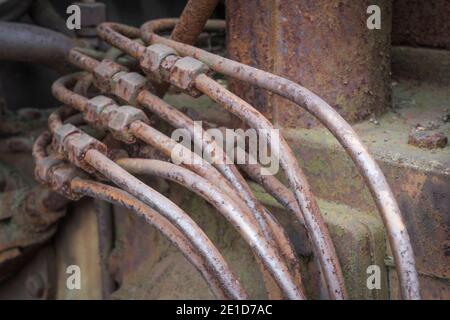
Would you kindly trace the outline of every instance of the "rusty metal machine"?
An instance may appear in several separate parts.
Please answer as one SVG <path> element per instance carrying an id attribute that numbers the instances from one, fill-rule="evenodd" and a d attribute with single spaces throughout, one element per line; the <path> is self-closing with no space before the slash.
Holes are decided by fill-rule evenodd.
<path id="1" fill-rule="evenodd" d="M 0 170 L 1 183 L 0 238 L 0 299 L 324 299 L 450 299 L 450 149 L 447 145 L 450 132 L 450 2 L 443 0 L 422 1 L 390 0 L 359 1 L 337 0 L 263 0 L 111 1 L 0 0 Z"/>

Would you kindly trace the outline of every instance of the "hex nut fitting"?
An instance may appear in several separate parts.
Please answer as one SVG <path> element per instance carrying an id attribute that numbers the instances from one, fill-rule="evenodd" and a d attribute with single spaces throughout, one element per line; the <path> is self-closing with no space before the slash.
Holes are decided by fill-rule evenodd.
<path id="1" fill-rule="evenodd" d="M 53 142 L 56 148 L 73 164 L 90 173 L 94 173 L 95 169 L 90 166 L 83 158 L 88 150 L 94 149 L 104 154 L 107 152 L 107 148 L 104 144 L 92 137 L 91 137 L 74 126 L 70 124 L 65 124 L 55 131 Z"/>
<path id="2" fill-rule="evenodd" d="M 148 123 L 148 119 L 144 112 L 141 110 L 131 106 L 120 106 L 109 118 L 108 127 L 111 132 L 115 138 L 119 140 L 128 144 L 134 143 L 137 139 L 133 135 L 128 132 L 131 124 L 136 121 L 142 121 Z"/>
<path id="3" fill-rule="evenodd" d="M 107 106 L 117 106 L 114 100 L 105 96 L 101 95 L 93 98 L 89 100 L 86 107 L 86 111 L 84 114 L 84 118 L 87 122 L 92 124 L 97 127 L 103 127 L 102 123 L 101 114 Z"/>
<path id="4" fill-rule="evenodd" d="M 93 74 L 94 80 L 94 84 L 100 91 L 104 93 L 108 93 L 112 90 L 111 83 L 113 76 L 120 72 L 126 71 L 126 68 L 108 59 L 104 59 L 94 70 Z"/>
<path id="5" fill-rule="evenodd" d="M 141 68 L 144 72 L 144 73 L 158 81 L 162 81 L 160 70 L 161 62 L 166 58 L 171 55 L 177 55 L 177 52 L 173 48 L 160 44 L 154 44 L 147 47 L 140 59 L 140 64 Z"/>
<path id="6" fill-rule="evenodd" d="M 80 170 L 72 165 L 67 163 L 62 163 L 53 168 L 51 176 L 50 183 L 51 189 L 69 199 L 75 201 L 80 199 L 83 196 L 72 191 L 70 185 L 72 180 L 77 177 L 81 178 L 85 177 L 84 173 Z"/>
<path id="7" fill-rule="evenodd" d="M 186 92 L 192 96 L 197 97 L 202 94 L 195 88 L 195 79 L 199 74 L 208 73 L 210 69 L 204 63 L 200 61 L 190 57 L 184 57 L 176 61 L 171 70 L 169 79 L 170 83 L 182 90 Z"/>
<path id="8" fill-rule="evenodd" d="M 62 160 L 57 158 L 53 156 L 48 156 L 44 158 L 37 161 L 35 167 L 34 172 L 36 180 L 41 184 L 46 186 L 50 186 L 49 185 L 51 179 L 52 169 L 63 162 Z"/>
<path id="9" fill-rule="evenodd" d="M 147 79 L 143 76 L 138 73 L 134 72 L 127 73 L 119 72 L 112 79 L 113 84 L 112 85 L 113 94 L 122 100 L 126 103 L 132 105 L 136 105 L 136 99 L 140 91 L 147 87 Z"/>
<path id="10" fill-rule="evenodd" d="M 80 131 L 78 128 L 71 124 L 66 124 L 60 127 L 54 132 L 52 142 L 53 149 L 60 154 L 65 154 L 64 149 L 64 141 L 68 136 L 72 134 L 79 133 Z"/>

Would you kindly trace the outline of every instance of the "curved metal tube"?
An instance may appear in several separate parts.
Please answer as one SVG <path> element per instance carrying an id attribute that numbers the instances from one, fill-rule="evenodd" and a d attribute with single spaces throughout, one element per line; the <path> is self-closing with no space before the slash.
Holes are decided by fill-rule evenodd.
<path id="1" fill-rule="evenodd" d="M 58 100 L 62 103 L 70 106 L 81 112 L 85 111 L 88 100 L 89 99 L 67 88 L 70 86 L 74 86 L 78 81 L 82 80 L 84 74 L 81 72 L 78 73 L 70 74 L 62 77 L 55 81 L 52 86 L 52 93 L 55 97 Z"/>
<path id="2" fill-rule="evenodd" d="M 184 256 L 202 275 L 208 284 L 214 295 L 219 299 L 224 299 L 228 298 L 215 277 L 211 274 L 211 270 L 208 269 L 204 260 L 198 253 L 195 248 L 185 236 L 164 217 L 123 190 L 107 185 L 100 183 L 76 178 L 71 183 L 71 188 L 74 192 L 108 202 L 113 204 L 122 206 L 134 212 L 145 219 L 145 221 L 156 228 L 160 232 L 176 247 L 181 251 Z"/>
<path id="3" fill-rule="evenodd" d="M 206 235 L 186 213 L 171 201 L 121 168 L 101 153 L 96 150 L 90 150 L 86 152 L 84 160 L 94 168 L 117 185 L 159 212 L 178 228 L 184 231 L 186 236 L 193 244 L 206 261 L 216 277 L 220 280 L 221 287 L 225 290 L 230 297 L 234 299 L 247 299 L 247 295 L 234 274 L 216 248 Z"/>
<path id="4" fill-rule="evenodd" d="M 216 185 L 188 170 L 181 167 L 164 161 L 144 159 L 125 159 L 115 161 L 124 169 L 134 174 L 148 174 L 170 180 L 179 184 L 198 194 L 212 205 L 229 220 L 236 229 L 246 240 L 271 273 L 288 298 L 293 299 L 306 299 L 301 287 L 296 286 L 287 268 L 282 261 L 276 250 L 269 244 L 262 234 L 254 229 L 252 224 L 247 215 L 241 212 L 241 208 L 228 196 L 219 189 Z"/>
<path id="5" fill-rule="evenodd" d="M 387 230 L 389 240 L 394 256 L 401 285 L 402 297 L 406 299 L 420 299 L 420 292 L 417 271 L 415 267 L 415 260 L 408 233 L 395 198 L 381 170 L 353 129 L 330 105 L 312 92 L 292 81 L 241 63 L 215 55 L 201 49 L 164 38 L 156 34 L 157 28 L 163 23 L 159 21 L 152 21 L 143 25 L 141 29 L 143 40 L 147 43 L 161 43 L 172 47 L 182 56 L 191 56 L 205 63 L 215 71 L 242 81 L 255 85 L 279 95 L 295 103 L 316 117 L 337 139 L 352 159 L 356 166 L 368 185 Z M 164 23 L 164 27 L 168 28 L 169 21 Z M 221 25 L 225 28 L 225 21 Z"/>
<path id="6" fill-rule="evenodd" d="M 46 149 L 46 147 L 50 144 L 51 140 L 51 136 L 50 132 L 46 131 L 45 131 L 39 135 L 36 139 L 32 147 L 32 155 L 34 159 L 36 162 L 41 160 L 45 157 L 47 156 Z"/>
<path id="7" fill-rule="evenodd" d="M 70 49 L 77 45 L 76 41 L 60 33 L 43 28 L 27 24 L 8 22 L 0 22 L 0 60 L 5 60 L 27 62 L 43 64 L 62 72 L 68 70 L 68 65 L 66 61 L 66 57 Z"/>

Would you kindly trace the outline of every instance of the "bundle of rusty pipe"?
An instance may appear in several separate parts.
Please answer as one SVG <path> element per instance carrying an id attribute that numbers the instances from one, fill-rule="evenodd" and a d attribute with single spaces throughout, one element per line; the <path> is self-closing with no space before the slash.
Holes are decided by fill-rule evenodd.
<path id="1" fill-rule="evenodd" d="M 54 149 L 52 154 L 46 156 L 45 146 L 40 142 L 44 139 L 38 139 L 35 144 L 34 152 L 36 164 L 36 176 L 38 180 L 58 192 L 65 189 L 65 195 L 71 194 L 79 197 L 86 195 L 121 205 L 145 217 L 146 221 L 153 225 L 176 246 L 199 271 L 207 282 L 211 290 L 217 298 L 236 299 L 246 299 L 247 295 L 230 269 L 215 247 L 207 238 L 196 224 L 190 219 L 188 215 L 170 201 L 123 170 L 108 159 L 104 154 L 92 149 L 85 153 L 84 158 L 90 158 L 92 163 L 103 173 L 115 179 L 123 179 L 124 174 L 128 174 L 134 184 L 130 193 L 107 185 L 99 184 L 94 181 L 85 179 L 78 173 L 74 175 L 75 166 L 66 161 L 62 161 Z M 52 114 L 53 132 L 53 147 L 55 143 L 55 133 L 59 130 L 64 131 L 64 120 L 61 116 L 67 114 L 64 107 Z M 139 200 L 135 196 L 146 192 L 151 195 L 156 195 L 159 206 L 168 206 L 161 210 Z M 83 138 L 93 141 L 85 134 Z M 123 188 L 124 187 L 118 180 L 114 180 Z M 58 180 L 59 184 L 53 184 L 54 180 Z M 176 225 L 176 218 L 181 222 Z M 178 215 L 174 220 L 172 215 Z M 83 139 L 74 139 L 75 142 Z"/>
<path id="2" fill-rule="evenodd" d="M 252 214 L 251 218 L 253 223 L 259 225 L 262 229 L 266 238 L 277 246 L 287 261 L 298 283 L 300 283 L 299 264 L 292 245 L 279 224 L 256 199 L 252 193 L 246 181 L 228 158 L 226 154 L 208 134 L 200 128 L 200 134 L 195 134 L 194 121 L 153 94 L 143 86 L 137 86 L 134 93 L 129 89 L 127 98 L 121 94 L 122 90 L 118 89 L 112 90 L 113 85 L 104 85 L 101 73 L 106 69 L 117 70 L 123 69 L 109 61 L 105 60 L 101 63 L 84 55 L 76 50 L 72 50 L 68 59 L 75 65 L 87 71 L 93 72 L 96 79 L 95 83 L 99 89 L 104 88 L 108 93 L 117 95 L 130 104 L 141 106 L 162 118 L 174 127 L 186 129 L 194 139 L 194 143 L 204 148 L 207 157 L 212 166 L 200 158 L 190 162 L 186 150 L 184 165 L 201 176 L 221 185 L 227 192 L 235 197 L 243 207 L 248 207 Z M 159 134 L 149 134 L 145 137 L 139 137 L 157 148 L 161 148 L 161 139 L 157 139 Z M 168 156 L 172 154 L 176 144 L 165 139 L 166 148 L 162 152 Z M 208 170 L 203 169 L 198 163 L 209 166 Z M 138 76 L 134 73 L 134 79 L 137 80 Z M 145 81 L 142 76 L 141 85 Z M 111 82 L 113 76 L 108 77 Z M 59 91 L 54 93 L 59 95 Z M 152 130 L 147 127 L 147 131 Z M 155 140 L 159 140 L 159 145 Z M 196 154 L 192 155 L 197 158 Z"/>
<path id="3" fill-rule="evenodd" d="M 401 284 L 402 294 L 405 299 L 420 299 L 418 279 L 411 244 L 397 204 L 383 174 L 354 131 L 329 105 L 311 92 L 297 84 L 285 79 L 257 69 L 212 54 L 200 49 L 171 40 L 157 35 L 157 31 L 166 30 L 176 25 L 177 19 L 164 19 L 146 23 L 141 29 L 141 37 L 149 44 L 163 44 L 173 49 L 182 56 L 190 56 L 204 62 L 213 70 L 271 91 L 296 103 L 307 110 L 319 119 L 336 137 L 345 148 L 359 169 L 373 195 L 387 229 L 390 244 L 393 250 L 399 277 Z M 241 110 L 249 110 L 250 106 L 240 99 L 230 93 L 202 73 L 195 79 L 195 88 L 210 96 L 236 114 L 246 117 Z M 134 41 L 133 50 L 127 50 L 130 44 L 125 36 L 137 37 L 137 31 L 133 28 L 115 24 L 103 24 L 98 28 L 99 34 L 106 41 L 120 48 L 137 59 L 144 59 L 146 49 Z M 298 186 L 303 185 L 303 176 L 299 175 L 298 168 L 289 149 L 284 149 L 288 153 L 282 153 L 282 163 L 285 167 L 293 165 L 293 174 L 287 174 L 301 209 L 309 209 L 298 192 Z M 256 115 L 248 113 L 253 116 L 251 126 L 271 127 L 260 114 Z M 206 24 L 206 31 L 210 27 L 213 31 L 225 26 L 223 22 L 213 21 Z M 320 247 L 319 239 L 313 239 L 316 244 L 316 249 Z M 317 228 L 322 228 L 319 222 Z"/>
<path id="4" fill-rule="evenodd" d="M 420 299 L 419 282 L 411 243 L 397 203 L 381 169 L 367 150 L 352 127 L 328 104 L 315 94 L 300 85 L 282 77 L 210 53 L 201 49 L 165 38 L 156 34 L 161 30 L 165 30 L 176 25 L 177 21 L 172 19 L 161 19 L 148 22 L 141 27 L 141 37 L 148 44 L 164 44 L 174 49 L 182 56 L 190 56 L 203 62 L 215 71 L 269 91 L 289 100 L 313 115 L 334 135 L 350 156 L 368 185 L 387 230 L 390 245 L 393 252 L 401 287 L 403 299 Z M 220 103 L 233 103 L 235 107 L 231 112 L 239 113 L 242 106 L 246 105 L 245 109 L 251 107 L 237 97 L 229 93 L 202 74 L 196 82 L 196 87 Z M 216 20 L 206 24 L 206 30 L 210 24 L 212 28 L 217 28 L 220 23 Z M 293 189 L 299 182 L 295 176 L 289 177 Z M 222 28 L 226 27 L 223 21 Z M 258 118 L 264 117 L 259 114 Z"/>
<path id="5" fill-rule="evenodd" d="M 294 277 L 291 276 L 289 269 L 279 256 L 277 251 L 262 235 L 256 223 L 252 219 L 252 214 L 238 194 L 227 182 L 214 167 L 187 149 L 145 123 L 145 116 L 141 111 L 141 116 L 137 118 L 138 109 L 133 110 L 129 107 L 115 107 L 113 102 L 110 98 L 107 106 L 104 105 L 104 110 L 95 115 L 95 111 L 99 109 L 97 103 L 104 103 L 109 99 L 103 96 L 96 97 L 90 100 L 71 91 L 66 86 L 75 83 L 81 74 L 74 74 L 62 78 L 53 84 L 53 93 L 63 103 L 71 103 L 74 108 L 85 113 L 85 119 L 93 124 L 111 130 L 113 134 L 122 131 L 118 139 L 123 139 L 125 143 L 131 143 L 135 140 L 126 135 L 131 135 L 148 143 L 157 148 L 168 156 L 172 155 L 175 147 L 182 147 L 180 162 L 194 172 L 188 174 L 186 170 L 179 169 L 176 171 L 191 180 L 182 184 L 202 196 L 214 206 L 229 220 L 249 243 L 257 256 L 287 297 L 294 299 L 301 299 L 305 298 L 301 284 L 301 279 L 297 265 L 294 265 Z M 121 128 L 114 127 L 113 123 L 119 118 L 123 119 L 132 113 L 135 117 L 129 117 L 130 121 Z M 277 231 L 284 236 L 287 242 L 281 244 L 285 246 L 292 246 L 272 216 L 267 220 L 273 225 L 277 226 Z M 148 203 L 150 201 L 141 195 L 143 201 Z M 59 131 L 65 132 L 60 126 Z M 290 254 L 294 257 L 292 248 Z M 225 189 L 225 193 L 219 189 Z M 196 158 L 191 161 L 192 157 Z"/>
<path id="6" fill-rule="evenodd" d="M 51 115 L 48 124 L 53 135 L 53 148 L 72 164 L 95 176 L 103 175 L 123 190 L 80 178 L 74 179 L 63 191 L 69 197 L 78 193 L 122 204 L 147 217 L 183 252 L 202 274 L 217 298 L 247 299 L 246 293 L 215 247 L 190 217 L 168 199 L 130 174 L 148 174 L 172 180 L 195 192 L 209 202 L 235 226 L 253 250 L 261 267 L 267 287 L 274 280 L 279 293 L 268 297 L 306 299 L 299 271 L 299 263 L 292 245 L 279 223 L 256 199 L 246 181 L 227 155 L 205 131 L 196 135 L 193 120 L 161 99 L 170 85 L 194 97 L 205 94 L 253 128 L 271 144 L 273 124 L 249 104 L 230 92 L 209 76 L 211 70 L 270 91 L 295 103 L 312 114 L 328 128 L 349 154 L 367 183 L 385 225 L 396 264 L 403 299 L 420 299 L 418 279 L 411 244 L 397 204 L 382 172 L 349 124 L 325 102 L 313 93 L 292 81 L 216 55 L 192 46 L 201 31 L 224 31 L 225 21 L 208 19 L 217 2 L 205 0 L 195 1 L 190 0 L 180 19 L 161 19 L 148 22 L 139 29 L 115 23 L 103 23 L 98 28 L 98 34 L 103 40 L 139 61 L 141 72 L 129 72 L 126 67 L 107 59 L 100 62 L 76 49 L 71 49 L 67 60 L 78 68 L 85 70 L 100 93 L 114 96 L 126 105 L 121 107 L 111 98 L 101 95 L 89 99 L 71 89 L 84 78 L 81 73 L 63 77 L 54 84 L 53 93 L 58 100 L 68 106 Z M 280 136 L 280 150 L 271 148 L 278 158 L 289 183 L 290 190 L 273 176 L 261 175 L 261 166 L 245 164 L 240 166 L 253 180 L 260 184 L 293 214 L 294 218 L 304 225 L 309 235 L 313 251 L 324 277 L 330 299 L 346 299 L 347 295 L 340 265 L 328 230 L 306 179 L 286 141 Z M 109 131 L 115 139 L 127 144 L 132 144 L 140 140 L 156 148 L 169 157 L 175 155 L 177 165 L 150 159 L 121 159 L 116 163 L 106 156 L 106 146 L 63 120 L 72 113 L 71 108 L 78 110 L 90 125 Z M 175 128 L 182 128 L 190 133 L 194 143 L 206 151 L 205 159 L 185 148 L 149 125 L 145 114 L 138 107 L 163 119 Z M 157 34 L 174 29 L 170 39 Z M 49 180 L 54 180 L 52 170 L 43 171 L 50 174 Z M 147 45 L 135 40 L 141 38 Z"/>
<path id="7" fill-rule="evenodd" d="M 299 201 L 300 208 L 307 213 L 308 221 L 306 225 L 308 230 L 325 278 L 330 297 L 336 299 L 342 299 L 346 297 L 346 292 L 343 278 L 336 253 L 327 229 L 319 212 L 308 186 L 306 180 L 300 170 L 292 158 L 287 157 L 287 163 L 282 161 L 285 170 L 292 173 L 291 166 L 297 167 L 292 176 L 300 178 L 300 181 L 295 181 L 294 190 L 296 190 Z M 169 47 L 156 45 L 152 47 L 146 48 L 138 43 L 126 37 L 136 37 L 137 33 L 136 29 L 126 26 L 110 23 L 106 23 L 99 26 L 98 31 L 100 36 L 105 40 L 111 44 L 118 47 L 122 50 L 140 61 L 141 67 L 145 73 L 156 79 L 160 78 L 194 95 L 198 94 L 194 80 L 204 74 L 199 66 L 200 74 L 193 74 L 190 83 L 178 83 L 179 78 L 170 76 L 171 70 L 178 60 L 182 60 L 177 56 L 176 52 Z M 270 123 L 265 125 L 264 129 L 272 129 Z M 213 28 L 217 28 L 219 23 L 213 21 Z M 297 219 L 307 221 L 304 217 L 296 216 Z M 188 63 L 195 64 L 192 59 L 184 62 Z M 284 145 L 284 149 L 288 149 L 286 143 L 281 139 Z M 250 108 L 246 111 L 249 114 L 254 111 Z M 165 21 L 162 26 L 166 28 L 169 23 L 164 25 Z M 285 153 L 285 158 L 289 153 Z M 169 21 L 173 23 L 174 19 Z M 245 114 L 244 118 L 249 116 Z"/>

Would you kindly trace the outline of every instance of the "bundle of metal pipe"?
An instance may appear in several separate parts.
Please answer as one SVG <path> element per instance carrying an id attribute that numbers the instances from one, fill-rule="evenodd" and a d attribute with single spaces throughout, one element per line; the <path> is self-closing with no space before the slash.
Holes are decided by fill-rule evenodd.
<path id="1" fill-rule="evenodd" d="M 256 199 L 252 193 L 247 183 L 227 155 L 207 133 L 201 128 L 197 129 L 201 132 L 196 132 L 194 121 L 184 114 L 157 97 L 144 87 L 137 95 L 135 105 L 141 106 L 162 118 L 174 127 L 187 130 L 193 138 L 194 143 L 205 150 L 205 155 L 214 168 L 210 168 L 206 171 L 195 164 L 204 163 L 210 167 L 209 163 L 200 158 L 194 154 L 194 161 L 184 161 L 183 165 L 213 182 L 218 183 L 230 194 L 235 196 L 241 205 L 250 209 L 253 217 L 252 220 L 260 226 L 266 239 L 277 246 L 287 261 L 289 265 L 293 266 L 292 270 L 296 279 L 300 284 L 299 263 L 292 245 L 279 224 L 261 205 Z M 87 71 L 94 72 L 100 63 L 88 57 L 76 50 L 72 50 L 69 55 L 69 60 L 75 65 Z M 162 152 L 168 156 L 173 155 L 174 143 L 164 143 L 166 147 Z M 140 138 L 155 146 L 155 139 L 160 133 L 149 134 L 145 137 Z M 115 94 L 110 85 L 108 93 Z M 182 154 L 186 155 L 191 154 L 187 149 Z M 156 143 L 156 148 L 161 148 L 161 144 Z M 152 129 L 147 127 L 147 131 Z"/>
<path id="2" fill-rule="evenodd" d="M 199 157 L 196 161 L 191 161 L 191 156 L 196 156 L 189 150 L 185 148 L 182 153 L 188 159 L 181 162 L 200 174 L 203 178 L 187 170 L 180 169 L 176 170 L 172 168 L 173 172 L 180 172 L 191 179 L 189 183 L 185 182 L 184 185 L 203 196 L 215 206 L 230 221 L 249 243 L 259 258 L 288 298 L 301 299 L 305 298 L 301 285 L 301 280 L 297 269 L 293 280 L 287 266 L 280 257 L 276 248 L 266 241 L 251 219 L 251 213 L 231 187 L 227 191 L 227 195 L 221 191 L 227 184 L 226 180 L 208 163 Z M 180 145 L 140 120 L 136 120 L 128 125 L 128 132 L 140 139 L 154 146 L 170 156 L 174 148 Z M 69 76 L 63 77 L 54 84 L 53 91 L 56 97 L 62 102 L 71 103 L 78 110 L 87 112 L 89 101 L 85 98 L 68 89 L 66 86 L 74 83 L 81 74 L 76 74 Z M 90 151 L 88 150 L 85 154 L 87 158 Z M 166 170 L 168 175 L 171 170 Z M 179 183 L 182 179 L 176 179 Z M 201 185 L 204 188 L 198 189 Z M 144 202 L 146 197 L 142 198 Z"/>
<path id="3" fill-rule="evenodd" d="M 367 182 L 377 204 L 388 231 L 390 243 L 395 252 L 394 256 L 399 266 L 398 270 L 402 286 L 403 297 L 413 299 L 420 298 L 418 282 L 412 250 L 408 236 L 397 205 L 381 171 L 350 126 L 325 102 L 306 89 L 285 79 L 270 74 L 212 54 L 197 48 L 176 42 L 157 35 L 156 31 L 169 28 L 177 22 L 173 20 L 159 20 L 147 23 L 141 29 L 143 39 L 148 43 L 160 43 L 170 46 L 183 56 L 191 56 L 204 62 L 214 70 L 272 91 L 293 101 L 304 107 L 326 125 L 344 146 L 357 165 Z M 225 104 L 234 103 L 236 108 L 232 109 L 237 114 L 245 103 L 227 92 L 220 86 L 214 83 L 203 74 L 196 78 L 196 88 L 212 96 L 218 101 Z M 123 35 L 117 36 L 119 32 L 135 35 L 135 30 L 112 24 L 99 27 L 99 35 L 109 42 L 120 47 L 125 51 L 129 44 Z M 303 179 L 298 173 L 298 168 L 294 168 L 293 175 L 289 175 L 292 187 L 296 188 Z M 136 44 L 134 50 L 126 51 L 136 58 L 141 58 L 145 49 Z M 285 166 L 296 165 L 288 149 L 288 155 L 285 160 Z M 253 125 L 258 126 L 262 116 L 257 121 Z M 300 206 L 302 201 L 301 197 L 297 196 Z M 316 239 L 316 248 L 320 241 Z M 251 107 L 247 104 L 245 109 Z M 265 122 L 266 126 L 271 125 Z M 321 228 L 319 223 L 317 227 Z"/>
<path id="4" fill-rule="evenodd" d="M 182 56 L 191 56 L 205 63 L 215 71 L 270 91 L 288 99 L 318 118 L 333 134 L 343 146 L 353 160 L 368 184 L 388 232 L 390 244 L 393 250 L 401 286 L 403 298 L 408 299 L 420 299 L 418 278 L 412 249 L 408 234 L 395 198 L 381 170 L 350 125 L 329 105 L 309 90 L 291 81 L 269 73 L 207 52 L 203 50 L 162 37 L 156 34 L 162 24 L 165 29 L 169 27 L 170 21 L 159 20 L 146 23 L 141 28 L 143 39 L 149 44 L 158 43 L 170 46 Z M 197 83 L 200 89 L 208 92 L 218 100 L 227 103 L 223 99 L 234 99 L 237 104 L 243 104 L 237 97 L 233 97 L 201 74 Z M 218 91 L 209 90 L 213 88 Z"/>
<path id="5" fill-rule="evenodd" d="M 313 245 L 325 277 L 330 297 L 334 299 L 343 299 L 347 296 L 341 269 L 339 263 L 331 238 L 313 196 L 309 190 L 308 183 L 286 143 L 281 139 L 283 150 L 280 155 L 282 165 L 290 180 L 291 186 L 295 192 L 299 206 L 302 210 L 303 216 L 296 219 L 308 221 L 306 225 Z M 109 23 L 105 23 L 98 27 L 99 36 L 112 45 L 116 46 L 133 57 L 141 61 L 141 66 L 147 62 L 144 58 L 146 48 L 139 43 L 132 40 L 125 35 L 136 36 L 136 30 L 127 26 Z M 268 120 L 266 119 L 250 106 L 247 103 L 238 116 L 247 121 L 252 115 L 259 118 L 249 125 L 259 130 L 262 129 L 270 131 L 273 128 Z M 225 90 L 225 96 L 234 96 L 219 85 L 220 88 L 214 88 L 222 94 Z M 196 87 L 197 85 L 197 79 L 207 75 L 201 73 L 193 79 Z M 214 99 L 212 92 L 207 91 L 200 87 L 199 90 L 209 95 Z M 164 28 L 170 23 L 163 22 Z M 163 62 L 159 66 L 164 69 Z M 217 27 L 217 23 L 213 22 L 214 27 Z M 223 106 L 226 108 L 230 105 L 226 104 Z M 268 141 L 272 137 L 268 136 Z"/>
<path id="6" fill-rule="evenodd" d="M 161 99 L 168 87 L 172 85 L 192 96 L 204 94 L 253 128 L 271 144 L 276 138 L 273 134 L 273 125 L 251 105 L 226 89 L 209 76 L 211 70 L 272 92 L 293 102 L 313 115 L 329 129 L 349 154 L 367 183 L 386 227 L 389 240 L 394 256 L 404 299 L 420 299 L 419 284 L 410 240 L 396 201 L 382 172 L 350 125 L 324 101 L 307 89 L 289 80 L 219 56 L 192 46 L 201 31 L 224 31 L 225 21 L 207 20 L 217 4 L 217 0 L 190 0 L 180 19 L 163 19 L 147 22 L 139 29 L 115 23 L 103 23 L 98 28 L 98 34 L 103 40 L 139 61 L 141 72 L 129 72 L 127 68 L 107 59 L 100 62 L 75 49 L 71 43 L 53 50 L 77 67 L 87 72 L 65 76 L 54 83 L 52 90 L 55 97 L 66 106 L 49 116 L 49 127 L 53 137 L 52 147 L 68 161 L 91 174 L 101 175 L 117 185 L 119 189 L 79 178 L 56 182 L 65 186 L 62 190 L 66 196 L 87 195 L 125 206 L 143 216 L 176 245 L 203 276 L 218 298 L 246 299 L 247 295 L 234 274 L 208 237 L 185 212 L 164 196 L 129 173 L 148 174 L 174 181 L 193 191 L 210 203 L 236 228 L 251 247 L 259 261 L 268 287 L 271 281 L 275 281 L 280 298 L 305 299 L 298 260 L 290 240 L 277 220 L 257 201 L 245 179 L 224 151 L 201 127 L 198 133 L 193 120 Z M 310 238 L 313 251 L 321 269 L 331 299 L 346 299 L 347 294 L 341 269 L 329 232 L 305 176 L 283 136 L 278 139 L 279 150 L 273 145 L 271 150 L 280 162 L 289 183 L 290 190 L 274 177 L 262 175 L 260 166 L 245 164 L 240 166 L 252 179 L 261 185 L 292 213 L 293 217 L 305 226 Z M 139 140 L 154 147 L 180 165 L 146 159 L 122 159 L 116 163 L 106 156 L 106 146 L 72 125 L 64 124 L 64 120 L 75 111 L 81 112 L 89 125 L 110 131 L 115 139 L 130 145 Z M 147 117 L 142 111 L 131 106 L 139 107 L 156 115 L 174 127 L 188 130 L 195 145 L 203 148 L 205 159 L 179 144 L 148 124 Z M 48 139 L 48 134 L 35 143 L 34 154 L 40 167 L 40 179 L 52 181 L 58 168 L 42 160 L 47 157 L 43 147 Z M 120 106 L 111 98 L 102 95 L 89 100 L 85 95 L 91 82 L 97 87 L 98 91 L 126 102 L 127 106 Z M 174 29 L 170 39 L 157 34 Z M 23 61 L 29 57 L 18 55 Z M 142 45 L 138 38 L 150 46 Z M 88 79 L 82 86 L 81 79 Z"/>

